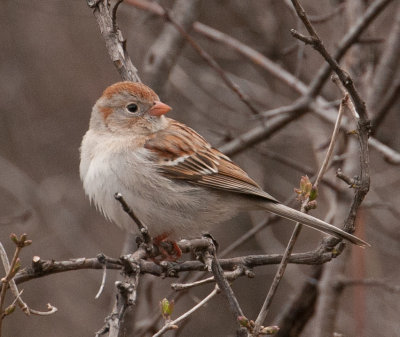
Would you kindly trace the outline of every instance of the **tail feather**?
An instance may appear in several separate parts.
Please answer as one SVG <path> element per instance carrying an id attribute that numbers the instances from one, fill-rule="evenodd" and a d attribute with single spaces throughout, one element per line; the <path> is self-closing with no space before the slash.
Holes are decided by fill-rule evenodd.
<path id="1" fill-rule="evenodd" d="M 263 202 L 263 208 L 275 214 L 293 221 L 301 223 L 312 228 L 339 238 L 347 240 L 356 245 L 363 247 L 370 246 L 367 242 L 332 225 L 314 217 L 305 213 L 300 212 L 296 210 L 279 203 L 269 202 Z"/>

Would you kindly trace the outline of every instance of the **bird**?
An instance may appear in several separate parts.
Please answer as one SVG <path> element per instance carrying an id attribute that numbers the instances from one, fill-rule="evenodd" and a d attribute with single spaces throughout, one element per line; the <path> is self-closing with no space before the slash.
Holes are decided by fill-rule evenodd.
<path id="1" fill-rule="evenodd" d="M 151 236 L 161 241 L 167 238 L 171 241 L 194 238 L 208 232 L 215 225 L 231 218 L 240 211 L 264 210 L 363 247 L 369 245 L 365 241 L 332 225 L 310 215 L 288 207 L 266 192 L 243 170 L 228 157 L 214 147 L 193 129 L 180 122 L 165 116 L 172 108 L 161 101 L 158 95 L 144 83 L 126 81 L 113 84 L 106 88 L 93 107 L 91 114 L 88 131 L 84 135 L 80 149 L 80 175 L 86 195 L 107 218 L 119 226 L 134 233 L 136 227 L 129 215 L 125 213 L 113 196 L 119 192 L 140 221 L 146 225 Z"/>

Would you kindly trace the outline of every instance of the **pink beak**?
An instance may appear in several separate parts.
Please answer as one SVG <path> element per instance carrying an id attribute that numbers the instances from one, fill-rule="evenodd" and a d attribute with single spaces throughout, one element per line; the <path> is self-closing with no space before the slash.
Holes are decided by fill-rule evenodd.
<path id="1" fill-rule="evenodd" d="M 165 114 L 171 110 L 172 110 L 172 108 L 166 104 L 159 101 L 155 101 L 155 104 L 150 108 L 149 113 L 152 116 L 160 116 Z"/>

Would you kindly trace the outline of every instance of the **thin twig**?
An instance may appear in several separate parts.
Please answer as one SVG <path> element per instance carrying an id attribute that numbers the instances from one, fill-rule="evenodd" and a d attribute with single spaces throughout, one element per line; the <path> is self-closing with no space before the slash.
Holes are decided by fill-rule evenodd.
<path id="1" fill-rule="evenodd" d="M 302 225 L 297 222 L 295 228 L 292 233 L 292 234 L 281 261 L 276 274 L 260 311 L 255 322 L 256 327 L 255 329 L 256 333 L 255 336 L 257 336 L 257 333 L 260 329 L 268 313 L 273 298 L 275 294 L 279 284 L 284 274 L 288 261 L 298 237 L 301 231 Z"/>
<path id="2" fill-rule="evenodd" d="M 211 252 L 212 258 L 211 269 L 215 279 L 216 283 L 223 293 L 228 301 L 229 308 L 233 316 L 235 321 L 238 321 L 238 318 L 244 315 L 239 303 L 230 285 L 225 276 L 221 266 L 217 258 L 216 254 L 216 250 L 213 244 L 210 239 Z M 239 324 L 238 334 L 241 334 L 242 326 L 241 328 Z"/>
<path id="3" fill-rule="evenodd" d="M 17 272 L 20 267 L 20 261 L 19 256 L 22 249 L 23 248 L 31 243 L 31 241 L 27 239 L 27 235 L 25 234 L 21 235 L 19 239 L 14 233 L 10 236 L 16 245 L 15 251 L 12 259 L 10 264 L 7 255 L 3 246 L 0 241 L 0 255 L 3 265 L 5 272 L 5 276 L 1 280 L 0 305 L 0 337 L 1 337 L 1 323 L 5 314 L 3 310 L 3 307 L 5 303 L 5 297 L 9 285 L 11 289 L 21 308 L 25 313 L 29 315 L 29 309 L 27 305 L 21 299 L 19 291 L 13 282 L 13 280 Z M 15 287 L 11 286 L 12 283 Z"/>
<path id="4" fill-rule="evenodd" d="M 331 140 L 326 154 L 324 158 L 324 160 L 321 166 L 316 179 L 313 185 L 316 190 L 318 190 L 319 185 L 327 169 L 333 153 L 334 147 L 335 146 L 338 134 L 339 134 L 341 122 L 345 106 L 347 104 L 348 100 L 348 95 L 345 95 L 340 104 L 340 105 L 337 118 L 331 138 Z"/>
<path id="5" fill-rule="evenodd" d="M 188 317 L 194 312 L 203 306 L 213 298 L 219 291 L 218 286 L 216 286 L 214 290 L 207 296 L 201 301 L 189 310 L 182 315 L 176 319 L 170 322 L 169 322 L 161 329 L 155 334 L 154 333 L 153 337 L 157 337 L 161 336 L 166 332 L 172 329 L 176 329 L 178 324 L 184 320 Z"/>
<path id="6" fill-rule="evenodd" d="M 105 285 L 106 279 L 107 269 L 105 263 L 103 267 L 102 279 L 100 287 L 96 295 L 95 294 L 95 299 L 98 299 L 103 291 Z"/>
<path id="7" fill-rule="evenodd" d="M 341 81 L 348 91 L 350 96 L 353 101 L 358 114 L 363 115 L 363 119 L 367 119 L 366 109 L 365 102 L 361 98 L 358 92 L 355 87 L 351 78 L 348 73 L 343 70 L 335 59 L 329 54 L 314 28 L 313 27 L 303 9 L 300 4 L 297 0 L 292 0 L 292 2 L 300 19 L 302 20 L 304 25 L 311 36 L 307 37 L 299 33 L 292 29 L 291 32 L 293 36 L 301 40 L 306 43 L 311 44 L 313 48 L 317 50 L 324 58 L 331 68 L 338 76 Z"/>
<path id="8" fill-rule="evenodd" d="M 151 243 L 151 237 L 148 230 L 147 226 L 143 223 L 141 221 L 136 215 L 134 212 L 128 205 L 124 199 L 121 193 L 117 192 L 114 196 L 116 200 L 120 203 L 123 209 L 131 218 L 136 224 L 138 227 L 139 231 L 141 234 L 144 242 L 147 244 Z"/>
<path id="9" fill-rule="evenodd" d="M 341 92 L 344 97 L 348 96 L 347 91 L 343 84 L 340 80 L 336 75 L 332 75 L 332 80 L 337 86 Z M 355 121 L 357 122 L 359 118 L 360 117 L 355 108 L 354 104 L 353 104 L 347 100 L 346 101 L 346 105 L 349 109 Z"/>
<path id="10" fill-rule="evenodd" d="M 358 183 L 356 179 L 348 177 L 348 176 L 344 174 L 340 168 L 338 168 L 336 172 L 336 177 L 340 179 L 345 182 L 345 183 L 349 185 L 350 188 L 356 188 Z"/>
<path id="11" fill-rule="evenodd" d="M 356 42 L 360 36 L 388 4 L 394 0 L 375 0 L 359 18 L 356 23 L 352 26 L 338 44 L 331 58 L 330 63 L 325 63 L 319 70 L 314 78 L 311 82 L 309 88 L 310 93 L 313 97 L 320 92 L 331 72 L 331 64 L 333 65 L 341 60 L 350 47 Z"/>
<path id="12" fill-rule="evenodd" d="M 255 276 L 254 272 L 250 269 L 244 266 L 240 265 L 239 265 L 232 271 L 224 272 L 224 276 L 227 280 L 231 282 L 234 281 L 239 277 L 245 275 L 250 278 L 252 278 Z M 215 277 L 210 277 L 208 278 L 199 280 L 186 283 L 173 283 L 171 284 L 171 288 L 177 291 L 190 289 L 191 288 L 199 286 L 206 284 L 215 282 Z"/>
<path id="13" fill-rule="evenodd" d="M 47 310 L 49 311 L 40 311 L 30 308 L 29 309 L 31 314 L 42 316 L 46 316 L 51 315 L 57 312 L 58 310 L 57 308 L 53 306 L 49 303 L 47 305 Z"/>
<path id="14" fill-rule="evenodd" d="M 22 249 L 32 243 L 32 241 L 27 239 L 27 235 L 23 234 L 18 238 L 15 234 L 11 234 L 11 240 L 15 243 L 16 247 L 11 263 L 9 261 L 5 250 L 0 241 L 0 257 L 3 264 L 6 275 L 1 279 L 0 302 L 0 337 L 2 334 L 2 326 L 3 318 L 14 310 L 15 303 L 17 303 L 23 312 L 27 315 L 33 314 L 38 315 L 50 315 L 57 311 L 57 308 L 48 304 L 49 312 L 43 312 L 32 309 L 22 300 L 21 295 L 23 291 L 20 292 L 17 287 L 14 279 L 20 267 L 20 261 L 19 256 Z M 12 293 L 15 297 L 15 299 L 11 305 L 3 311 L 3 307 L 5 302 L 5 297 L 8 287 L 10 288 Z"/>

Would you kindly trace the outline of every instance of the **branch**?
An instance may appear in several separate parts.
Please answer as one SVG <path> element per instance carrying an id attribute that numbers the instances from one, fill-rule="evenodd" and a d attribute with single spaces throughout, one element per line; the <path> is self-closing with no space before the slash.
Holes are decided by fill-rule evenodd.
<path id="1" fill-rule="evenodd" d="M 167 21 L 171 23 L 184 38 L 189 44 L 199 55 L 221 78 L 224 81 L 228 88 L 232 90 L 239 98 L 250 110 L 253 114 L 257 115 L 259 112 L 256 108 L 251 101 L 249 96 L 235 83 L 230 79 L 226 73 L 210 54 L 205 51 L 186 31 L 171 15 L 168 10 L 160 6 L 160 8 L 154 9 L 156 5 L 152 4 L 152 5 L 146 8 L 152 8 L 153 12 L 159 15 L 162 13 L 162 15 Z M 146 6 L 145 1 L 137 0 L 128 0 L 127 2 L 133 5 L 141 7 Z"/>
<path id="2" fill-rule="evenodd" d="M 216 250 L 214 245 L 211 241 L 210 248 L 212 257 L 212 261 L 211 268 L 213 274 L 216 282 L 218 286 L 227 299 L 229 304 L 229 308 L 234 317 L 235 321 L 237 320 L 239 316 L 243 316 L 243 312 L 225 276 L 224 275 L 222 268 L 216 256 Z"/>
<path id="3" fill-rule="evenodd" d="M 107 334 L 108 337 L 119 337 L 122 323 L 127 309 L 135 304 L 136 300 L 136 295 L 139 282 L 139 276 L 141 272 L 140 267 L 140 261 L 147 256 L 146 250 L 140 247 L 137 251 L 130 255 L 121 257 L 121 260 L 124 264 L 124 277 L 123 281 L 118 281 L 115 283 L 117 290 L 116 299 L 110 315 L 106 317 L 105 324 L 96 334 L 97 337 Z"/>
<path id="4" fill-rule="evenodd" d="M 238 154 L 243 151 L 256 144 L 267 139 L 290 123 L 306 113 L 309 109 L 308 108 L 310 102 L 308 98 L 300 98 L 291 105 L 284 108 L 284 115 L 283 113 L 270 120 L 267 125 L 263 123 L 246 132 L 220 147 L 219 150 L 229 156 L 232 156 Z"/>
<path id="5" fill-rule="evenodd" d="M 361 34 L 377 16 L 392 0 L 376 0 L 367 10 L 364 14 L 342 39 L 339 43 L 335 53 L 330 59 L 339 61 L 344 55 L 351 45 L 355 43 Z M 236 154 L 260 141 L 265 139 L 281 128 L 273 128 L 269 130 L 270 124 L 266 126 L 258 126 L 239 137 L 239 141 L 235 139 L 220 148 L 229 155 Z M 331 71 L 330 64 L 324 64 L 317 73 L 306 92 L 303 93 L 304 100 L 302 109 L 307 110 L 311 104 L 310 97 L 315 97 L 319 94 Z M 304 112 L 303 110 L 299 111 L 296 109 L 285 116 L 280 118 L 279 125 L 285 125 L 291 121 L 300 117 Z M 360 106 L 361 112 L 365 111 L 365 107 L 357 97 L 355 97 Z M 342 79 L 348 80 L 348 77 L 342 72 Z M 346 82 L 346 87 L 353 87 L 352 83 Z M 353 90 L 352 92 L 355 96 L 358 96 Z M 299 90 L 302 87 L 297 84 Z M 354 97 L 350 94 L 353 100 Z"/>
<path id="6" fill-rule="evenodd" d="M 303 95 L 314 92 L 319 93 L 330 72 L 329 65 L 323 65 L 311 83 L 312 90 L 304 83 L 276 63 L 257 51 L 234 38 L 200 22 L 196 22 L 192 25 L 195 31 L 215 41 L 223 43 L 245 57 L 252 61 L 255 65 L 259 66 L 276 78 Z M 340 60 L 351 46 L 358 41 L 360 36 L 390 1 L 375 1 L 348 32 L 339 43 L 335 56 L 337 60 Z M 282 128 L 271 127 L 271 130 L 263 130 L 269 128 L 270 124 L 266 125 L 258 126 L 222 146 L 221 149 L 228 155 L 234 155 L 266 139 Z M 396 165 L 400 164 L 400 154 L 381 142 L 374 138 L 369 137 L 369 145 L 383 155 L 389 163 Z M 323 118 L 331 123 L 335 123 L 336 118 L 332 115 L 337 113 L 333 109 L 327 110 L 329 103 L 323 98 L 318 95 L 316 103 L 312 103 L 308 108 L 316 113 Z M 146 0 L 125 0 L 130 4 L 159 16 L 162 16 L 164 12 L 158 4 L 152 3 Z M 272 123 L 282 124 L 282 127 L 303 115 L 300 108 L 300 113 L 292 118 L 287 117 L 287 121 L 277 120 Z M 296 108 L 290 111 L 289 105 L 286 109 L 292 114 L 299 112 Z"/>
<path id="7" fill-rule="evenodd" d="M 301 6 L 297 0 L 292 0 L 292 4 L 294 5 L 297 14 L 302 21 L 307 30 L 311 36 L 307 37 L 297 32 L 296 30 L 292 29 L 291 32 L 293 36 L 299 39 L 307 44 L 311 44 L 313 48 L 319 52 L 323 57 L 329 65 L 332 70 L 337 74 L 342 83 L 345 87 L 349 93 L 349 94 L 352 99 L 356 109 L 362 120 L 367 120 L 367 115 L 365 103 L 361 98 L 358 92 L 355 87 L 351 78 L 348 73 L 343 70 L 339 65 L 337 61 L 329 54 L 320 38 L 310 22 L 304 10 Z"/>
<path id="8" fill-rule="evenodd" d="M 349 227 L 350 230 L 354 224 L 355 216 L 353 219 L 353 215 L 367 192 L 369 187 L 368 160 L 368 130 L 366 116 L 365 106 L 359 98 L 358 95 L 353 96 L 353 101 L 358 102 L 359 106 L 358 107 L 361 111 L 360 120 L 358 124 L 360 149 L 361 147 L 360 167 L 362 183 L 362 187 L 357 191 L 348 217 L 346 221 L 345 227 Z M 316 43 L 317 48 L 323 48 L 322 44 L 307 18 L 307 17 L 297 1 L 292 1 L 299 16 L 305 24 L 309 32 L 312 36 L 312 38 L 307 40 L 314 44 L 316 39 L 320 41 Z M 312 313 L 315 301 L 316 301 L 316 289 L 314 286 L 313 292 L 313 299 L 307 306 L 307 312 Z M 296 303 L 302 302 L 307 295 L 308 298 L 308 293 L 300 294 Z M 303 326 L 303 325 L 299 327 L 298 324 L 291 320 L 291 326 L 296 326 L 296 331 L 301 331 Z M 316 272 L 320 275 L 321 268 L 316 268 Z M 337 122 L 335 129 L 336 129 L 338 124 Z M 293 334 L 291 330 L 289 334 Z M 311 316 L 308 313 L 308 318 Z M 337 68 L 336 71 L 340 71 Z M 352 226 L 349 226 L 350 222 Z"/>
<path id="9" fill-rule="evenodd" d="M 309 91 L 308 86 L 284 69 L 278 64 L 272 61 L 257 51 L 234 38 L 228 35 L 199 22 L 194 22 L 194 30 L 202 34 L 211 39 L 223 43 L 248 59 L 268 72 L 277 79 L 281 81 L 296 91 L 304 95 Z M 258 126 L 221 147 L 228 155 L 233 155 L 244 150 L 260 141 L 267 139 L 271 134 L 261 126 Z M 371 10 L 363 15 L 363 20 L 358 21 L 358 26 L 353 26 L 339 44 L 339 49 L 344 48 L 343 54 L 350 46 L 348 41 L 358 41 L 360 34 L 364 31 L 360 28 L 365 25 L 365 20 L 370 20 L 374 9 L 382 10 L 379 6 L 374 6 Z M 392 164 L 400 165 L 400 154 L 374 138 L 369 137 L 369 145 L 377 151 L 384 155 L 385 159 Z M 322 97 L 318 95 L 316 103 L 312 103 L 309 108 L 320 116 L 331 123 L 335 123 L 336 118 L 332 115 L 336 112 L 332 109 L 326 109 L 329 105 L 327 101 Z M 290 111 L 290 106 L 278 108 L 261 113 L 264 117 L 269 117 L 288 112 L 295 113 Z M 392 102 L 389 98 L 395 98 L 388 93 L 386 98 L 389 107 Z M 341 126 L 341 128 L 350 131 L 349 126 Z M 382 110 L 388 109 L 382 102 Z M 269 124 L 263 127 L 268 128 Z M 278 131 L 276 130 L 270 133 Z"/>
<path id="10" fill-rule="evenodd" d="M 45 315 L 50 315 L 56 312 L 57 308 L 49 304 L 48 305 L 48 311 L 44 312 L 32 309 L 22 300 L 21 295 L 23 291 L 19 291 L 14 280 L 15 276 L 20 268 L 20 261 L 19 256 L 21 251 L 24 247 L 29 246 L 32 242 L 31 240 L 27 240 L 27 235 L 23 234 L 18 238 L 15 234 L 11 234 L 11 240 L 15 243 L 16 247 L 11 263 L 10 264 L 7 255 L 3 246 L 0 241 L 0 255 L 6 275 L 1 279 L 0 302 L 0 337 L 2 334 L 2 323 L 4 318 L 15 310 L 15 306 L 16 302 L 24 313 L 29 316 L 31 314 L 44 316 Z M 14 302 L 6 308 L 2 309 L 5 303 L 5 297 L 8 286 L 10 289 L 15 298 Z"/>
<path id="11" fill-rule="evenodd" d="M 351 78 L 329 54 L 309 21 L 305 12 L 297 0 L 291 0 L 299 17 L 303 22 L 311 37 L 307 38 L 301 37 L 301 40 L 308 42 L 320 53 L 338 76 L 344 87 L 339 86 L 343 94 L 348 93 L 352 99 L 348 103 L 351 111 L 354 111 L 355 118 L 357 122 L 357 132 L 360 150 L 360 172 L 359 183 L 355 187 L 356 191 L 348 214 L 345 221 L 344 228 L 351 233 L 354 231 L 356 216 L 358 209 L 369 190 L 370 183 L 369 170 L 369 162 L 368 141 L 370 126 L 367 116 L 366 106 L 354 86 Z M 326 270 L 320 289 L 324 289 L 323 296 L 319 297 L 320 308 L 317 323 L 317 334 L 330 334 L 334 331 L 333 326 L 337 308 L 339 295 L 343 287 L 336 286 L 332 287 L 331 280 L 336 273 L 342 272 L 344 268 L 344 261 Z M 297 32 L 292 32 L 294 36 L 298 36 Z"/>
<path id="12" fill-rule="evenodd" d="M 375 0 L 367 9 L 354 25 L 349 29 L 347 33 L 337 45 L 337 47 L 331 58 L 339 63 L 345 54 L 352 45 L 357 42 L 360 36 L 388 4 L 394 0 Z M 325 63 L 319 70 L 317 74 L 311 82 L 310 85 L 310 94 L 314 97 L 320 92 L 328 77 L 331 72 L 331 64 Z"/>
<path id="13" fill-rule="evenodd" d="M 262 328 L 262 323 L 264 322 L 267 315 L 274 296 L 275 295 L 280 282 L 283 277 L 285 271 L 296 241 L 301 231 L 302 225 L 297 222 L 295 228 L 293 231 L 288 244 L 286 248 L 280 264 L 268 292 L 261 309 L 259 313 L 255 322 L 255 335 L 256 337 Z M 304 208 L 301 209 L 304 211 Z"/>
<path id="14" fill-rule="evenodd" d="M 122 270 L 123 264 L 120 259 L 105 257 L 105 263 L 99 261 L 103 256 L 101 253 L 100 256 L 93 258 L 79 258 L 62 261 L 50 260 L 41 260 L 40 257 L 34 257 L 31 267 L 26 267 L 19 271 L 14 278 L 17 285 L 35 279 L 63 272 L 86 269 L 95 269 L 102 270 L 105 264 L 107 269 Z M 176 277 L 180 272 L 197 271 L 206 271 L 206 266 L 201 262 L 196 260 L 173 263 L 163 262 L 159 264 L 141 259 L 139 260 L 140 270 L 142 274 L 150 274 L 155 276 L 170 277 Z M 224 270 L 234 270 L 239 264 L 251 269 L 256 267 L 274 264 L 279 264 L 282 259 L 282 254 L 269 254 L 267 255 L 248 255 L 225 259 L 219 259 L 219 263 Z M 312 251 L 301 253 L 297 253 L 290 256 L 289 263 L 299 264 L 316 265 L 323 264 L 330 261 L 337 256 L 338 251 L 330 251 L 322 244 Z M 187 247 L 187 239 L 183 247 L 180 241 L 178 244 L 182 251 Z"/>
<path id="15" fill-rule="evenodd" d="M 116 14 L 118 6 L 122 1 L 122 0 L 117 1 L 113 6 L 108 6 L 108 0 L 87 0 L 88 6 L 93 9 L 93 13 L 99 26 L 100 30 L 105 42 L 107 50 L 112 61 L 117 69 L 123 80 L 136 82 L 140 82 L 137 69 L 132 63 L 130 58 L 126 49 L 126 41 L 123 37 L 121 32 L 116 22 Z"/>
<path id="16" fill-rule="evenodd" d="M 186 283 L 172 283 L 171 286 L 172 289 L 177 291 L 186 290 L 195 287 L 210 283 L 214 283 L 216 278 L 212 276 L 205 279 L 203 279 Z M 224 276 L 227 280 L 231 282 L 236 280 L 238 277 L 246 275 L 246 276 L 250 278 L 254 278 L 255 276 L 254 272 L 249 268 L 242 266 L 238 266 L 237 268 L 232 271 L 224 272 Z"/>
<path id="17" fill-rule="evenodd" d="M 389 164 L 396 165 L 400 165 L 400 153 L 394 150 L 388 146 L 384 144 L 375 138 L 369 136 L 368 141 L 368 145 L 372 148 L 380 153 Z M 315 115 L 330 123 L 335 123 L 335 118 L 326 110 L 320 108 L 317 104 L 312 104 L 311 107 Z M 341 125 L 341 129 L 348 133 L 354 131 L 350 125 Z"/>
<path id="18" fill-rule="evenodd" d="M 339 109 L 336 121 L 327 152 L 324 159 L 323 163 L 322 163 L 316 179 L 313 186 L 316 191 L 318 191 L 319 183 L 321 182 L 330 162 L 333 152 L 334 147 L 340 130 L 341 122 L 344 111 L 345 105 L 348 104 L 348 95 L 346 94 L 342 100 Z"/>

